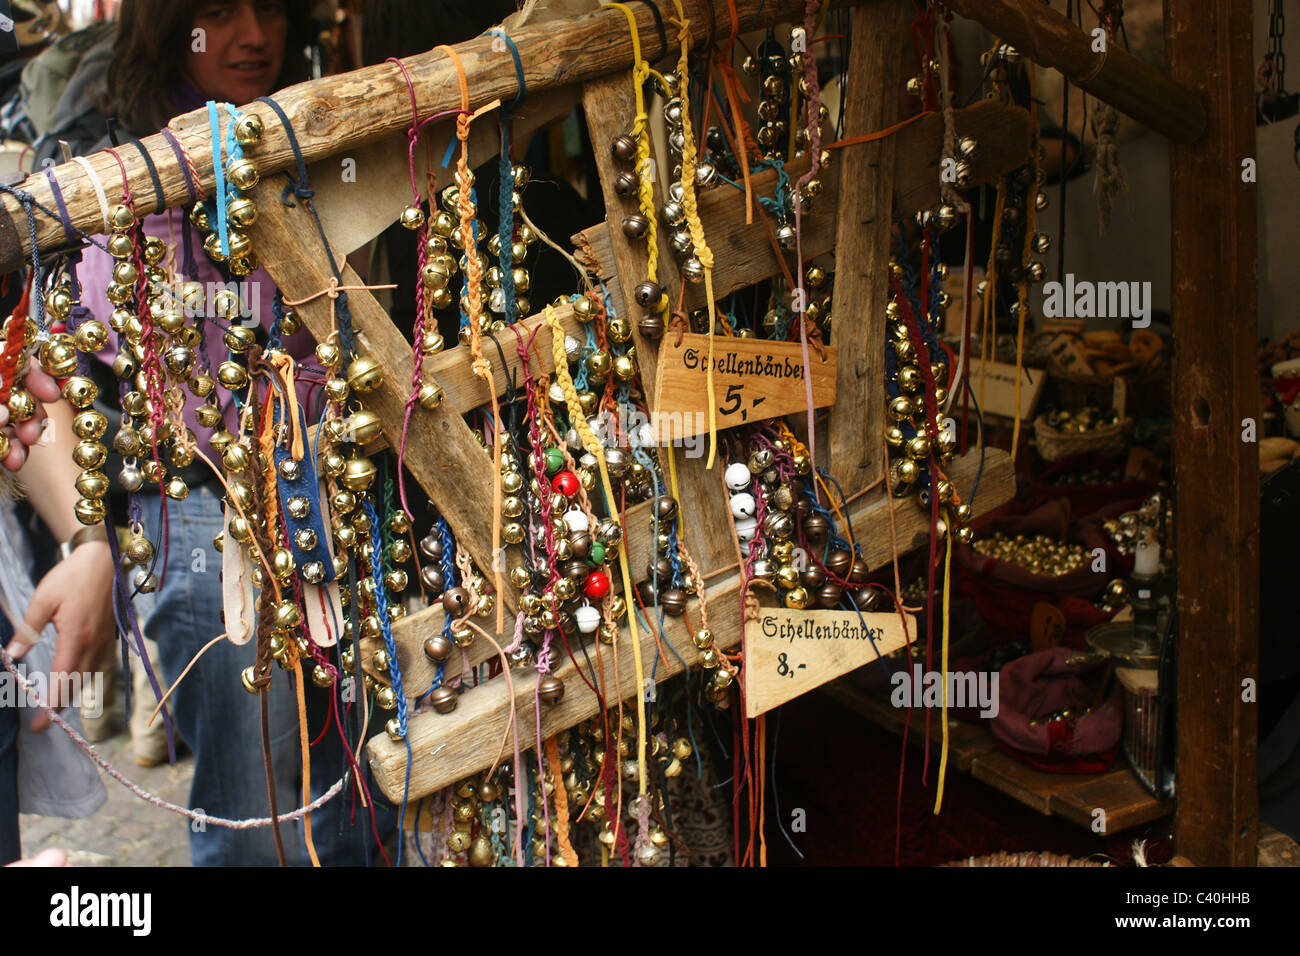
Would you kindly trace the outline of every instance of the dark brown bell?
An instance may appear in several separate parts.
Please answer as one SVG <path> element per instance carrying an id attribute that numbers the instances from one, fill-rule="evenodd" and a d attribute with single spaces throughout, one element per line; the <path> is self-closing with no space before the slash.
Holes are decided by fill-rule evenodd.
<path id="1" fill-rule="evenodd" d="M 648 607 L 655 603 L 655 591 L 651 580 L 644 580 L 637 585 L 638 593 L 641 603 Z"/>
<path id="2" fill-rule="evenodd" d="M 540 678 L 537 685 L 538 695 L 543 701 L 549 704 L 558 703 L 563 697 L 565 688 L 562 680 L 553 674 L 547 673 Z"/>
<path id="3" fill-rule="evenodd" d="M 616 178 L 614 186 L 615 191 L 619 196 L 628 197 L 636 195 L 639 189 L 639 179 L 634 173 L 627 171 L 622 171 Z"/>
<path id="4" fill-rule="evenodd" d="M 436 559 L 441 557 L 443 552 L 443 547 L 441 539 L 435 535 L 431 534 L 421 539 L 419 547 L 422 553 L 426 558 Z"/>
<path id="5" fill-rule="evenodd" d="M 672 566 L 670 560 L 666 557 L 660 557 L 648 565 L 647 574 L 653 582 L 657 575 L 658 582 L 666 582 L 671 578 L 672 572 Z"/>
<path id="6" fill-rule="evenodd" d="M 803 585 L 811 591 L 818 589 L 826 582 L 826 575 L 824 570 L 816 565 L 812 565 L 801 573 L 801 581 Z"/>
<path id="7" fill-rule="evenodd" d="M 812 514 L 812 503 L 810 499 L 805 497 L 799 497 L 794 508 L 801 520 L 807 520 Z"/>
<path id="8" fill-rule="evenodd" d="M 578 558 L 574 558 L 563 565 L 563 573 L 565 577 L 580 581 L 584 579 L 590 571 L 590 567 L 585 560 Z"/>
<path id="9" fill-rule="evenodd" d="M 572 552 L 577 558 L 585 558 L 589 556 L 593 540 L 591 536 L 588 532 L 580 532 L 569 539 Z"/>
<path id="10" fill-rule="evenodd" d="M 652 340 L 657 340 L 663 337 L 665 329 L 662 317 L 657 314 L 651 313 L 640 316 L 637 322 L 637 329 L 642 337 Z"/>
<path id="11" fill-rule="evenodd" d="M 443 573 L 436 565 L 426 564 L 420 570 L 421 579 L 426 589 L 432 592 L 432 596 L 436 597 L 440 595 L 445 585 Z"/>
<path id="12" fill-rule="evenodd" d="M 469 608 L 469 594 L 464 588 L 458 586 L 447 590 L 442 597 L 443 609 L 454 618 L 462 617 Z"/>
<path id="13" fill-rule="evenodd" d="M 838 585 L 827 583 L 817 590 L 817 601 L 822 608 L 829 609 L 834 608 L 838 605 L 842 595 L 842 590 Z"/>
<path id="14" fill-rule="evenodd" d="M 814 514 L 803 520 L 803 528 L 804 532 L 810 540 L 817 541 L 824 539 L 829 530 L 829 521 L 823 516 Z"/>
<path id="15" fill-rule="evenodd" d="M 455 710 L 458 702 L 457 692 L 444 685 L 433 690 L 430 694 L 429 699 L 434 709 L 441 714 L 446 714 Z"/>
<path id="16" fill-rule="evenodd" d="M 885 597 L 883 592 L 878 587 L 864 587 L 853 593 L 853 599 L 858 609 L 865 612 L 869 611 L 880 610 Z"/>
<path id="17" fill-rule="evenodd" d="M 674 588 L 670 588 L 662 592 L 659 603 L 665 612 L 672 616 L 679 616 L 685 613 L 687 601 L 686 595 L 680 590 Z"/>
<path id="18" fill-rule="evenodd" d="M 441 663 L 447 661 L 454 651 L 454 643 L 446 635 L 436 634 L 425 640 L 423 647 L 426 656 L 435 663 Z"/>
<path id="19" fill-rule="evenodd" d="M 634 290 L 634 298 L 637 304 L 646 309 L 655 307 L 662 299 L 665 293 L 663 286 L 651 281 L 645 281 L 638 284 Z"/>
<path id="20" fill-rule="evenodd" d="M 633 137 L 626 135 L 620 135 L 615 138 L 611 145 L 611 151 L 614 158 L 623 161 L 630 161 L 635 159 L 637 152 L 637 142 Z"/>
<path id="21" fill-rule="evenodd" d="M 671 521 L 676 517 L 678 510 L 678 505 L 676 499 L 669 495 L 662 495 L 655 498 L 655 509 L 660 521 Z"/>
<path id="22" fill-rule="evenodd" d="M 837 578 L 844 579 L 852 567 L 853 561 L 853 556 L 851 552 L 842 549 L 838 549 L 830 553 L 825 562 L 826 570 Z"/>
<path id="23" fill-rule="evenodd" d="M 643 215 L 639 213 L 634 213 L 625 217 L 622 222 L 622 230 L 627 238 L 635 240 L 644 238 L 649 229 L 649 220 Z"/>
<path id="24" fill-rule="evenodd" d="M 860 559 L 856 559 L 852 562 L 848 576 L 850 583 L 861 585 L 865 583 L 869 576 L 869 569 L 865 562 Z"/>

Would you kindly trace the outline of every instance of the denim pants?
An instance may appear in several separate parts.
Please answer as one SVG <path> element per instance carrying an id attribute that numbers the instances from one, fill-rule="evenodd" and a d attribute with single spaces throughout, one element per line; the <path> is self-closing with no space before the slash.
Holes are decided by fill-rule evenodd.
<path id="1" fill-rule="evenodd" d="M 263 755 L 259 698 L 243 689 L 240 673 L 256 661 L 255 640 L 240 647 L 223 640 L 202 656 L 173 695 L 171 705 L 178 732 L 194 753 L 195 765 L 189 806 L 214 817 L 241 819 L 270 816 Z M 137 596 L 135 603 L 145 635 L 157 642 L 164 676 L 170 684 L 207 642 L 224 631 L 220 556 L 212 541 L 222 531 L 222 503 L 207 486 L 193 489 L 184 501 L 167 500 L 168 526 L 167 569 L 157 593 Z M 286 814 L 302 805 L 300 743 L 293 673 L 276 668 L 268 691 L 269 737 L 279 813 Z M 277 859 L 270 827 L 241 830 L 191 823 L 191 853 L 194 866 L 241 866 L 276 865 Z M 370 836 L 370 820 L 363 810 L 351 820 L 348 789 L 312 814 L 313 841 L 323 865 L 363 865 Z M 332 729 L 312 751 L 313 798 L 338 781 L 344 763 L 337 733 Z M 288 864 L 307 865 L 308 860 L 301 822 L 280 826 Z M 309 738 L 318 736 L 328 710 L 328 698 L 307 681 Z M 143 496 L 145 526 L 157 543 L 158 496 Z"/>
<path id="2" fill-rule="evenodd" d="M 16 706 L 0 706 L 0 867 L 20 858 L 18 783 L 18 753 L 17 738 L 19 727 L 19 712 Z M 12 636 L 12 627 L 4 616 L 0 614 L 0 646 L 6 646 Z M 8 672 L 0 672 L 0 680 L 9 679 Z"/>

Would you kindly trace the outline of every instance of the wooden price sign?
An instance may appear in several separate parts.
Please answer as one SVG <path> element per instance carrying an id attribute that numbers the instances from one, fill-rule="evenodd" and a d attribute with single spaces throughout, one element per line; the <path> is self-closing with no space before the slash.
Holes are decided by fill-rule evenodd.
<path id="1" fill-rule="evenodd" d="M 807 392 L 801 343 L 720 336 L 713 337 L 714 392 L 719 430 L 807 410 Z M 683 334 L 678 345 L 670 332 L 659 351 L 655 395 L 659 398 L 652 420 L 657 442 L 664 443 L 709 431 L 707 377 L 709 361 L 709 337 L 701 334 Z M 836 350 L 832 347 L 824 347 L 825 357 L 809 347 L 809 368 L 814 408 L 828 407 L 834 403 L 836 388 Z"/>
<path id="2" fill-rule="evenodd" d="M 857 613 L 848 611 L 760 608 L 758 618 L 745 620 L 744 645 L 746 716 L 752 718 L 805 693 L 829 681 L 905 646 L 909 638 L 916 640 L 916 620 L 908 614 L 906 636 L 898 613 Z"/>

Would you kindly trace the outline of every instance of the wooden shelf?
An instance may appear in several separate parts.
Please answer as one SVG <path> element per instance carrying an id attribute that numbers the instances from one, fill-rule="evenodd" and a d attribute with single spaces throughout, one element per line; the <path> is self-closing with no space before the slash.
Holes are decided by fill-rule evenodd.
<path id="1" fill-rule="evenodd" d="M 1090 775 L 1055 774 L 1035 771 L 998 748 L 990 731 L 985 727 L 952 718 L 949 723 L 949 763 L 1042 814 L 1061 817 L 1092 829 L 1095 809 L 1105 810 L 1106 832 L 1113 834 L 1173 813 L 1173 801 L 1161 801 L 1149 794 L 1129 767 L 1121 759 L 1107 772 Z M 901 735 L 907 711 L 892 706 L 886 698 L 866 692 L 846 677 L 826 685 L 822 690 L 836 702 L 892 733 Z M 920 747 L 925 735 L 913 733 L 909 738 Z"/>

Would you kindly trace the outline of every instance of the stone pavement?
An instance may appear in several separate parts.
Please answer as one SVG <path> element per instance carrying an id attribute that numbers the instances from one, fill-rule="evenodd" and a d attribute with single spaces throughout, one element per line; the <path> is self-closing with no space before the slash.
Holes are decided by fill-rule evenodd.
<path id="1" fill-rule="evenodd" d="M 190 866 L 187 819 L 149 804 L 101 771 L 108 796 L 106 802 L 93 816 L 80 820 L 21 815 L 20 824 L 24 855 L 29 857 L 44 849 L 54 847 L 64 849 L 75 866 Z M 98 752 L 128 779 L 150 792 L 176 805 L 187 806 L 193 767 L 192 756 L 181 756 L 176 766 L 138 767 L 132 755 L 130 737 L 125 728 L 120 693 L 111 710 L 115 736 L 96 745 Z M 53 726 L 48 733 L 63 732 Z"/>

